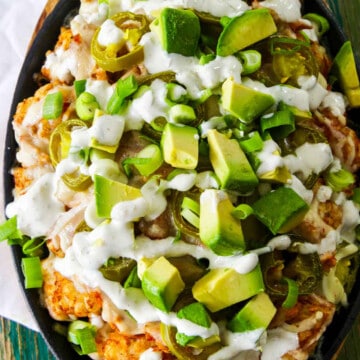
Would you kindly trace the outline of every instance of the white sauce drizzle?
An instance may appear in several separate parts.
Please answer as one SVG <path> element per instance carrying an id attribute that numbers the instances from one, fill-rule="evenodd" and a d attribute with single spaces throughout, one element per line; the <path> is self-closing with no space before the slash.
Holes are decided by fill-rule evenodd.
<path id="1" fill-rule="evenodd" d="M 13 202 L 7 205 L 6 210 L 6 216 L 10 218 L 16 215 L 17 217 L 17 226 L 23 233 L 33 237 L 46 235 L 55 223 L 60 214 L 65 213 L 65 206 L 55 197 L 57 178 L 54 173 L 46 173 L 32 185 L 26 193 L 18 198 Z"/>
<path id="2" fill-rule="evenodd" d="M 269 8 L 275 11 L 281 19 L 287 22 L 295 22 L 301 18 L 301 2 L 298 0 L 267 0 L 260 2 L 261 6 Z"/>

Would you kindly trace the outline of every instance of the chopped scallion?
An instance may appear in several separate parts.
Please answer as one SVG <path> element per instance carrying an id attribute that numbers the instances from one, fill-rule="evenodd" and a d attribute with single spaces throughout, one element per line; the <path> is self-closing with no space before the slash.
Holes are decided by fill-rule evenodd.
<path id="1" fill-rule="evenodd" d="M 275 140 L 282 139 L 286 137 L 295 130 L 296 126 L 295 125 L 295 118 L 292 112 L 288 110 L 283 110 L 275 112 L 272 116 L 265 116 L 261 117 L 260 122 L 260 126 L 262 133 L 266 133 L 268 131 Z"/>
<path id="2" fill-rule="evenodd" d="M 74 86 L 75 92 L 77 99 L 84 91 L 85 93 L 86 85 L 86 81 L 85 79 L 83 80 L 75 80 L 74 82 Z"/>
<path id="3" fill-rule="evenodd" d="M 92 94 L 88 92 L 84 92 L 80 94 L 80 95 L 77 99 L 75 104 L 76 112 L 80 119 L 85 121 L 92 120 L 94 117 L 96 109 L 99 109 L 100 107 L 95 96 Z"/>
<path id="4" fill-rule="evenodd" d="M 0 241 L 9 240 L 7 239 L 11 238 L 14 233 L 17 232 L 17 218 L 18 217 L 14 216 L 12 217 L 0 225 Z"/>
<path id="5" fill-rule="evenodd" d="M 355 178 L 353 174 L 347 170 L 343 169 L 341 169 L 337 171 L 330 171 L 326 173 L 325 177 L 325 181 L 327 185 L 331 187 L 334 191 L 339 192 L 343 190 L 351 185 L 355 183 Z"/>
<path id="6" fill-rule="evenodd" d="M 308 13 L 303 16 L 303 18 L 308 20 L 315 24 L 317 29 L 318 35 L 321 36 L 325 33 L 330 29 L 330 25 L 328 20 L 324 17 L 318 14 L 314 13 Z"/>
<path id="7" fill-rule="evenodd" d="M 258 70 L 261 66 L 261 61 L 262 57 L 261 53 L 255 50 L 243 50 L 245 51 L 240 51 L 238 55 L 242 63 L 242 75 L 248 75 L 253 73 Z"/>
<path id="8" fill-rule="evenodd" d="M 62 93 L 59 91 L 57 92 L 48 94 L 45 98 L 42 111 L 43 118 L 48 120 L 57 118 L 61 115 L 63 108 L 63 97 Z"/>
<path id="9" fill-rule="evenodd" d="M 245 153 L 251 153 L 256 151 L 260 151 L 263 147 L 263 141 L 258 131 L 253 131 L 255 132 L 250 133 L 245 137 L 239 141 L 240 145 L 242 149 Z"/>
<path id="10" fill-rule="evenodd" d="M 299 290 L 298 286 L 295 280 L 290 279 L 285 277 L 284 280 L 287 282 L 288 288 L 287 296 L 282 305 L 283 308 L 289 309 L 293 307 L 297 302 Z"/>
<path id="11" fill-rule="evenodd" d="M 199 216 L 197 215 L 189 209 L 187 208 L 186 208 L 181 211 L 181 216 L 188 222 L 193 226 L 198 229 L 199 228 L 200 220 Z"/>
<path id="12" fill-rule="evenodd" d="M 96 329 L 93 325 L 86 321 L 76 320 L 69 325 L 67 337 L 70 342 L 76 345 L 79 345 L 81 351 L 78 352 L 82 355 L 90 354 L 97 351 L 95 339 Z"/>
<path id="13" fill-rule="evenodd" d="M 43 283 L 43 280 L 41 266 L 41 262 L 39 257 L 24 257 L 26 258 L 22 258 L 22 269 L 25 279 L 25 287 L 26 289 L 35 288 L 41 288 Z"/>
<path id="14" fill-rule="evenodd" d="M 200 205 L 198 202 L 191 198 L 187 196 L 186 195 L 183 199 L 181 207 L 183 208 L 181 209 L 188 209 L 190 210 L 197 215 L 200 215 Z"/>
<path id="15" fill-rule="evenodd" d="M 252 207 L 247 204 L 240 204 L 232 211 L 232 215 L 236 218 L 240 220 L 244 220 L 245 219 L 252 214 L 253 214 L 254 211 L 253 211 Z"/>
<path id="16" fill-rule="evenodd" d="M 116 84 L 114 92 L 110 98 L 107 105 L 107 112 L 110 114 L 118 114 L 120 111 L 125 99 L 136 92 L 138 88 L 138 84 L 135 77 L 132 75 L 123 79 L 119 79 Z"/>
<path id="17" fill-rule="evenodd" d="M 141 175 L 148 176 L 154 173 L 163 163 L 163 158 L 162 153 L 159 146 L 155 144 L 151 144 L 147 146 L 137 154 L 137 159 L 143 159 L 147 161 L 143 163 L 134 163 L 134 165 Z"/>

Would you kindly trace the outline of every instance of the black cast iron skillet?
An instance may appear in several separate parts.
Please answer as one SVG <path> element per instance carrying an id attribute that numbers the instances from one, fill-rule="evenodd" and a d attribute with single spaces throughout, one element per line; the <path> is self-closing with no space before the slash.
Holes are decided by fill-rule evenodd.
<path id="1" fill-rule="evenodd" d="M 57 39 L 61 26 L 71 13 L 80 6 L 80 0 L 60 0 L 54 10 L 46 19 L 42 27 L 38 33 L 26 57 L 21 70 L 14 95 L 10 116 L 7 128 L 3 173 L 4 185 L 4 200 L 6 205 L 13 200 L 12 191 L 14 184 L 10 171 L 14 164 L 17 146 L 11 123 L 12 117 L 15 113 L 17 104 L 34 93 L 38 86 L 34 79 L 34 74 L 38 73 L 45 59 L 46 50 L 52 49 Z M 333 321 L 322 338 L 316 352 L 312 357 L 313 360 L 330 360 L 334 355 L 350 330 L 360 310 L 360 276 L 358 276 L 353 290 L 349 297 L 349 306 L 340 310 L 335 316 Z M 60 360 L 85 359 L 77 354 L 65 338 L 54 331 L 55 322 L 49 315 L 47 310 L 41 305 L 38 291 L 32 289 L 28 290 L 24 289 L 25 295 L 44 338 L 55 357 Z M 346 39 L 345 35 L 337 22 L 322 0 L 304 0 L 304 12 L 315 12 L 324 16 L 329 20 L 331 27 L 325 38 L 326 44 L 331 54 L 335 54 Z M 22 253 L 19 247 L 14 246 L 12 250 L 21 284 L 25 283 L 21 269 L 21 261 Z M 350 114 L 350 124 L 360 135 L 360 127 L 353 120 L 360 119 L 360 110 L 352 110 Z"/>

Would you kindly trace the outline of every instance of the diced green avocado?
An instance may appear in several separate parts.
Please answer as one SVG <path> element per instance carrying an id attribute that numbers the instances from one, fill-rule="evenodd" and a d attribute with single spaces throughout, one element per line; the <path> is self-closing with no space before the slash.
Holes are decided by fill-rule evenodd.
<path id="1" fill-rule="evenodd" d="M 266 293 L 263 292 L 258 294 L 250 300 L 247 303 L 229 322 L 226 327 L 233 332 L 244 332 L 259 329 L 266 329 L 275 315 L 276 309 L 269 297 Z"/>
<path id="2" fill-rule="evenodd" d="M 140 189 L 104 177 L 100 175 L 94 175 L 94 186 L 95 200 L 97 215 L 102 218 L 109 218 L 114 205 L 122 201 L 134 200 L 142 195 Z"/>
<path id="3" fill-rule="evenodd" d="M 346 41 L 342 46 L 336 56 L 335 56 L 331 71 L 338 79 L 340 86 L 348 98 L 349 102 L 352 107 L 360 107 L 360 86 L 359 77 L 357 71 L 356 64 L 353 51 L 352 46 L 350 41 Z"/>
<path id="4" fill-rule="evenodd" d="M 246 193 L 253 190 L 258 185 L 258 179 L 250 164 L 240 146 L 238 142 L 234 139 L 230 139 L 216 130 L 212 129 L 207 132 L 210 153 L 209 155 L 211 163 L 223 189 L 234 190 L 242 193 Z"/>
<path id="5" fill-rule="evenodd" d="M 240 119 L 243 122 L 248 124 L 261 115 L 268 109 L 275 104 L 275 100 L 272 96 L 253 89 L 239 83 L 236 83 L 232 78 L 228 78 L 222 85 L 222 105 L 224 109 Z"/>
<path id="6" fill-rule="evenodd" d="M 200 22 L 198 17 L 190 10 L 170 8 L 164 8 L 161 12 L 159 17 L 155 20 L 151 27 L 154 30 L 158 33 L 163 48 L 169 53 L 175 53 L 187 56 L 194 56 L 197 48 L 200 36 Z"/>
<path id="7" fill-rule="evenodd" d="M 278 183 L 287 184 L 288 182 L 291 178 L 291 174 L 289 170 L 284 165 L 283 167 L 279 167 L 273 170 L 260 175 L 259 174 L 259 179 L 263 181 L 267 181 L 273 183 Z"/>
<path id="8" fill-rule="evenodd" d="M 195 169 L 198 163 L 199 151 L 199 136 L 196 128 L 189 126 L 177 124 L 167 123 L 164 128 L 161 140 L 161 143 L 164 161 L 174 167 L 185 169 Z"/>
<path id="9" fill-rule="evenodd" d="M 213 269 L 203 277 L 195 283 L 192 289 L 193 296 L 198 301 L 204 304 L 211 312 L 215 312 L 247 299 L 265 290 L 261 270 L 258 264 L 253 270 L 245 274 L 241 274 L 230 268 L 221 268 Z"/>
<path id="10" fill-rule="evenodd" d="M 261 40 L 266 38 L 275 33 L 276 33 L 277 29 L 276 25 L 268 9 L 261 8 L 263 9 L 256 9 L 248 11 L 239 16 L 233 18 L 227 23 L 219 37 L 217 45 L 217 55 L 222 56 L 227 56 L 239 51 Z"/>
<path id="11" fill-rule="evenodd" d="M 185 319 L 190 321 L 198 325 L 206 328 L 210 328 L 212 321 L 204 305 L 198 302 L 195 302 L 184 307 L 177 313 L 177 317 L 181 319 Z M 190 343 L 198 345 L 205 342 L 205 339 L 202 339 L 202 341 L 194 341 L 199 340 L 200 336 L 191 336 L 178 332 L 176 335 L 176 339 L 179 344 L 183 346 L 190 345 L 191 347 Z M 220 340 L 218 336 L 218 341 Z"/>
<path id="12" fill-rule="evenodd" d="M 200 217 L 199 236 L 202 242 L 218 255 L 226 256 L 241 252 L 245 249 L 245 242 L 240 221 L 231 215 L 234 207 L 226 193 L 223 191 L 211 189 L 207 189 L 202 194 L 200 198 Z"/>
<path id="13" fill-rule="evenodd" d="M 176 301 L 178 296 L 184 289 L 185 285 L 177 268 L 172 265 L 165 257 L 160 257 L 151 264 L 144 272 L 142 278 L 142 288 L 147 299 L 157 308 L 165 312 L 169 312 Z"/>
<path id="14" fill-rule="evenodd" d="M 263 196 L 252 205 L 253 210 L 256 217 L 267 226 L 274 235 L 278 233 L 285 233 L 297 226 L 301 222 L 309 208 L 308 204 L 293 190 L 287 187 L 279 187 L 279 188 L 268 193 Z"/>

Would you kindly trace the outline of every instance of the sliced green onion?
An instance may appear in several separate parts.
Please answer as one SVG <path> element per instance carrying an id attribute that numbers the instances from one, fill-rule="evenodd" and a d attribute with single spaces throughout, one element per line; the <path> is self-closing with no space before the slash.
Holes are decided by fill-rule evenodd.
<path id="1" fill-rule="evenodd" d="M 188 222 L 193 226 L 198 229 L 199 229 L 200 217 L 197 215 L 189 209 L 187 208 L 186 208 L 181 211 L 181 216 Z"/>
<path id="2" fill-rule="evenodd" d="M 39 257 L 24 257 L 26 258 L 22 258 L 22 269 L 25 279 L 25 287 L 26 289 L 35 288 L 41 288 L 43 283 L 43 280 L 41 266 L 41 262 Z"/>
<path id="3" fill-rule="evenodd" d="M 321 36 L 325 33 L 330 29 L 330 25 L 328 20 L 324 17 L 318 14 L 314 13 L 308 13 L 303 16 L 303 18 L 308 20 L 312 22 L 316 25 L 319 36 Z"/>
<path id="4" fill-rule="evenodd" d="M 186 102 L 187 99 L 188 101 L 186 89 L 181 86 L 181 85 L 174 83 L 167 83 L 166 85 L 167 93 L 167 97 L 170 101 L 171 102 L 178 103 L 178 102 L 182 103 Z"/>
<path id="5" fill-rule="evenodd" d="M 50 119 L 54 119 L 58 118 L 61 114 L 63 109 L 63 97 L 62 93 L 59 91 L 57 92 L 48 94 L 45 98 L 42 111 L 43 118 L 50 120 Z"/>
<path id="6" fill-rule="evenodd" d="M 86 85 L 86 79 L 82 79 L 84 80 L 75 80 L 74 82 L 74 86 L 75 92 L 77 99 L 84 91 L 85 93 Z"/>
<path id="7" fill-rule="evenodd" d="M 151 144 L 147 146 L 137 154 L 137 157 L 127 158 L 122 163 L 125 173 L 129 177 L 132 175 L 131 168 L 133 166 L 137 169 L 142 176 L 148 176 L 155 172 L 163 163 L 163 159 L 161 151 L 158 145 L 154 144 Z"/>
<path id="8" fill-rule="evenodd" d="M 194 110 L 191 106 L 183 104 L 176 104 L 170 108 L 169 115 L 172 122 L 175 123 L 188 124 L 197 119 L 196 114 Z"/>
<path id="9" fill-rule="evenodd" d="M 97 351 L 95 338 L 96 332 L 96 328 L 91 324 L 87 322 L 79 320 L 75 320 L 69 325 L 67 337 L 70 342 L 81 347 L 79 353 L 82 355 L 93 353 Z"/>
<path id="10" fill-rule="evenodd" d="M 175 169 L 169 173 L 166 180 L 169 181 L 170 181 L 175 178 L 175 177 L 179 175 L 190 174 L 196 174 L 196 171 L 194 170 L 179 169 Z"/>
<path id="11" fill-rule="evenodd" d="M 163 131 L 166 124 L 167 123 L 166 118 L 162 117 L 156 117 L 150 124 L 150 126 L 155 130 L 161 132 L 159 131 Z"/>
<path id="12" fill-rule="evenodd" d="M 269 131 L 272 137 L 276 140 L 282 139 L 286 137 L 296 129 L 295 122 L 295 118 L 292 112 L 288 110 L 282 110 L 276 112 L 271 116 L 265 116 L 261 117 L 260 122 L 260 127 L 263 134 Z"/>
<path id="13" fill-rule="evenodd" d="M 124 171 L 127 177 L 129 177 L 133 174 L 132 173 L 131 169 L 132 165 L 146 165 L 150 163 L 151 159 L 139 158 L 128 158 L 124 160 L 123 159 L 122 165 L 124 169 Z"/>
<path id="14" fill-rule="evenodd" d="M 288 55 L 293 54 L 299 51 L 305 46 L 305 47 L 309 47 L 309 44 L 303 41 L 297 39 L 286 37 L 274 37 L 270 39 L 270 51 L 271 55 Z M 286 45 L 290 45 L 293 47 L 286 47 Z M 285 47 L 283 48 L 280 46 L 284 45 Z"/>
<path id="15" fill-rule="evenodd" d="M 253 152 L 262 150 L 263 146 L 263 141 L 258 131 L 253 131 L 255 132 L 250 133 L 244 138 L 239 141 L 240 145 L 242 149 L 245 153 L 251 153 Z"/>
<path id="16" fill-rule="evenodd" d="M 188 209 L 190 210 L 197 215 L 200 215 L 200 203 L 191 198 L 187 196 L 186 195 L 183 199 L 181 207 L 183 209 Z"/>
<path id="17" fill-rule="evenodd" d="M 96 109 L 100 109 L 99 103 L 97 101 L 96 97 L 92 94 L 88 92 L 84 92 L 80 94 L 80 95 L 77 99 L 75 104 L 76 112 L 80 119 L 85 121 L 92 120 L 94 117 Z"/>
<path id="18" fill-rule="evenodd" d="M 232 211 L 232 215 L 236 218 L 240 220 L 244 220 L 254 212 L 251 206 L 247 204 L 240 204 Z"/>
<path id="19" fill-rule="evenodd" d="M 261 53 L 255 50 L 246 50 L 238 52 L 238 55 L 242 63 L 242 75 L 248 75 L 253 73 L 258 70 L 261 66 L 261 61 L 262 57 Z"/>
<path id="20" fill-rule="evenodd" d="M 25 242 L 22 247 L 22 250 L 25 255 L 33 257 L 40 256 L 44 253 L 42 248 L 46 241 L 45 237 L 34 237 Z"/>
<path id="21" fill-rule="evenodd" d="M 202 54 L 199 60 L 199 64 L 201 65 L 204 65 L 212 61 L 216 58 L 216 55 L 214 54 L 204 54 L 203 56 Z"/>
<path id="22" fill-rule="evenodd" d="M 130 75 L 124 79 L 119 79 L 116 84 L 114 92 L 108 102 L 107 107 L 107 112 L 110 114 L 118 114 L 120 111 L 125 99 L 136 92 L 138 88 L 138 84 L 136 79 L 134 75 Z"/>
<path id="23" fill-rule="evenodd" d="M 138 275 L 137 268 L 137 264 L 131 271 L 123 286 L 126 289 L 131 287 L 136 288 L 141 288 L 141 281 Z"/>
<path id="24" fill-rule="evenodd" d="M 14 216 L 12 217 L 0 225 L 0 242 L 6 240 L 7 240 L 12 237 L 13 234 L 17 233 L 17 218 L 18 217 Z"/>
<path id="25" fill-rule="evenodd" d="M 326 173 L 325 178 L 326 185 L 330 186 L 334 191 L 339 192 L 345 189 L 349 186 L 355 183 L 355 179 L 354 175 L 350 172 L 344 169 L 341 169 L 337 171 L 330 171 Z"/>
<path id="26" fill-rule="evenodd" d="M 282 305 L 283 308 L 289 309 L 293 307 L 297 302 L 299 291 L 298 285 L 297 285 L 296 281 L 285 277 L 284 280 L 287 282 L 288 288 L 287 296 Z"/>

